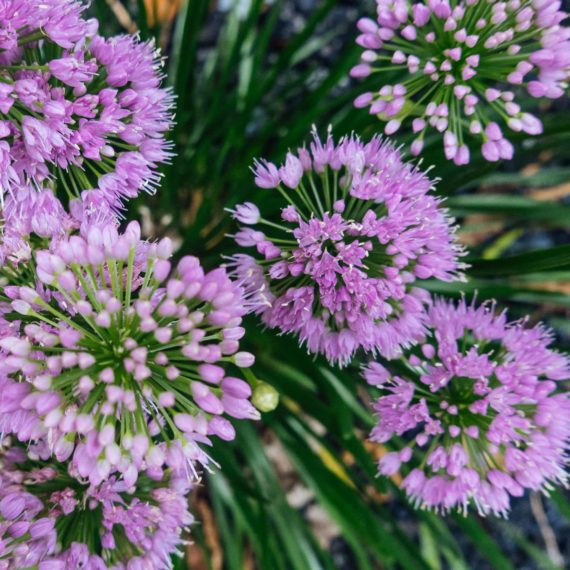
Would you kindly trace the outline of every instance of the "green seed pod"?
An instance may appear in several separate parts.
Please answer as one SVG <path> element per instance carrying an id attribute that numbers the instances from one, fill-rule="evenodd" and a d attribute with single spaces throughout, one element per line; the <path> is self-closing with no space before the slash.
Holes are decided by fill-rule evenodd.
<path id="1" fill-rule="evenodd" d="M 270 412 L 276 409 L 279 403 L 279 394 L 275 388 L 268 384 L 262 381 L 260 381 L 253 390 L 251 401 L 256 408 L 262 412 Z"/>

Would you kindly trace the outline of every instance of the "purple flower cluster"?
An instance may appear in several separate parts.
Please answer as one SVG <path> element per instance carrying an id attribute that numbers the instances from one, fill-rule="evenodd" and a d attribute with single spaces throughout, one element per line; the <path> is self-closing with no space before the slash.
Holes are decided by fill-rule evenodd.
<path id="1" fill-rule="evenodd" d="M 70 568 L 82 568 L 87 570 L 163 568 L 172 568 L 171 555 L 176 551 L 183 530 L 194 521 L 188 510 L 185 495 L 190 487 L 186 479 L 173 472 L 159 480 L 145 476 L 134 486 L 113 476 L 97 486 L 90 484 L 70 464 L 44 459 L 45 451 L 39 443 L 26 452 L 21 447 L 13 446 L 3 450 L 0 461 L 0 567 L 7 569 L 36 567 L 40 570 L 64 570 Z"/>
<path id="2" fill-rule="evenodd" d="M 229 441 L 235 437 L 234 427 L 225 416 L 242 419 L 258 419 L 259 413 L 250 402 L 250 385 L 234 375 L 255 362 L 252 354 L 238 350 L 244 330 L 240 325 L 247 308 L 242 288 L 230 279 L 222 268 L 205 273 L 196 257 L 184 256 L 174 270 L 169 259 L 172 247 L 168 237 L 153 245 L 141 241 L 139 225 L 133 221 L 121 235 L 112 226 L 91 228 L 86 238 L 76 235 L 59 242 L 51 251 L 41 250 L 36 255 L 38 287 L 6 287 L 12 317 L 20 315 L 23 321 L 0 339 L 0 365 L 6 376 L 0 398 L 0 411 L 10 414 L 9 427 L 22 442 L 44 435 L 58 461 L 70 459 L 77 472 L 97 486 L 117 470 L 132 485 L 141 470 L 158 476 L 165 468 L 194 470 L 194 460 L 206 464 L 209 459 L 201 446 L 210 444 L 210 435 Z M 30 422 L 29 413 L 38 419 Z"/>
<path id="3" fill-rule="evenodd" d="M 302 148 L 296 154 L 288 153 L 285 164 L 280 167 L 266 161 L 257 162 L 254 170 L 256 186 L 273 190 L 277 198 L 281 194 L 281 220 L 266 220 L 253 203 L 238 205 L 232 214 L 244 226 L 234 236 L 239 246 L 255 248 L 257 257 L 239 254 L 227 262 L 233 273 L 248 286 L 253 307 L 266 325 L 286 333 L 296 333 L 311 353 L 323 353 L 332 362 L 346 364 L 359 347 L 391 358 L 422 337 L 426 293 L 413 287 L 414 280 L 431 278 L 450 281 L 459 277 L 461 251 L 454 239 L 453 230 L 439 199 L 432 193 L 432 182 L 424 173 L 403 161 L 397 149 L 377 137 L 365 143 L 355 136 L 343 138 L 335 145 L 331 135 L 323 143 L 316 134 L 309 150 Z"/>
<path id="4" fill-rule="evenodd" d="M 570 402 L 567 392 L 557 393 L 557 382 L 570 377 L 570 363 L 567 357 L 550 349 L 551 334 L 541 326 L 529 328 L 522 323 L 508 323 L 505 313 L 495 314 L 493 306 L 485 305 L 478 307 L 461 302 L 456 305 L 436 299 L 429 310 L 426 325 L 429 332 L 422 344 L 407 357 L 406 370 L 393 375 L 380 363 L 372 362 L 363 369 L 366 380 L 383 392 L 374 406 L 379 420 L 371 435 L 374 441 L 384 443 L 397 437 L 405 442 L 396 444 L 399 449 L 383 455 L 379 464 L 380 472 L 387 476 L 406 471 L 402 486 L 415 505 L 440 511 L 454 509 L 465 510 L 473 503 L 481 514 L 505 515 L 509 511 L 510 497 L 522 496 L 525 489 L 546 490 L 553 483 L 565 483 L 570 435 Z"/>
<path id="5" fill-rule="evenodd" d="M 332 364 L 347 365 L 359 349 L 384 360 L 366 364 L 363 377 L 382 393 L 374 406 L 379 418 L 371 439 L 393 445 L 378 466 L 384 476 L 403 474 L 402 486 L 415 505 L 444 512 L 474 505 L 481 514 L 506 515 L 512 497 L 565 482 L 570 434 L 570 399 L 557 385 L 570 375 L 570 360 L 551 349 L 549 331 L 509 322 L 491 306 L 433 300 L 420 283 L 428 278 L 448 282 L 462 279 L 462 253 L 451 222 L 426 173 L 403 160 L 399 150 L 376 135 L 366 143 L 353 134 L 335 142 L 331 134 L 287 155 L 281 166 L 260 159 L 253 168 L 256 186 L 266 193 L 265 213 L 252 201 L 229 210 L 240 225 L 233 239 L 254 254 L 239 253 L 227 258 L 225 266 L 206 272 L 197 258 L 185 255 L 174 265 L 172 240 L 144 241 L 136 221 L 119 230 L 120 210 L 142 190 L 153 191 L 159 184 L 158 166 L 169 161 L 172 94 L 161 86 L 161 60 L 153 45 L 131 36 L 100 37 L 95 21 L 85 19 L 82 0 L 0 0 L 0 523 L 0 568 L 141 570 L 171 567 L 184 531 L 192 522 L 187 498 L 200 466 L 208 468 L 211 439 L 234 440 L 234 420 L 256 420 L 279 403 L 276 391 L 253 375 L 254 355 L 243 350 L 243 316 L 253 311 L 271 329 L 296 335 L 310 353 L 323 354 Z M 513 156 L 498 119 L 512 130 L 538 135 L 542 123 L 521 107 L 509 85 L 524 85 L 533 97 L 560 98 L 570 76 L 570 36 L 558 1 L 540 0 L 424 0 L 409 6 L 406 0 L 377 0 L 378 20 L 361 19 L 359 42 L 366 50 L 353 76 L 403 69 L 409 78 L 360 96 L 356 103 L 387 121 L 386 134 L 394 134 L 408 116 L 417 135 L 411 151 L 419 155 L 429 126 L 443 134 L 446 157 L 459 165 L 469 162 L 468 134 L 482 137 L 482 153 L 490 162 Z"/>
<path id="6" fill-rule="evenodd" d="M 193 521 L 188 511 L 188 495 L 199 465 L 209 465 L 207 450 L 213 437 L 231 441 L 236 435 L 230 418 L 254 420 L 277 405 L 277 392 L 252 374 L 253 354 L 240 350 L 241 322 L 250 304 L 243 287 L 220 268 L 206 272 L 196 257 L 185 256 L 173 267 L 171 241 L 145 242 L 135 221 L 119 232 L 121 208 L 142 190 L 153 192 L 161 179 L 156 169 L 171 158 L 171 148 L 165 137 L 172 124 L 172 94 L 161 86 L 161 60 L 153 44 L 128 35 L 105 39 L 97 34 L 97 21 L 84 19 L 85 4 L 80 0 L 0 0 L 0 568 L 141 570 L 172 567 L 171 555 L 177 552 L 183 530 Z"/>
<path id="7" fill-rule="evenodd" d="M 524 87 L 532 97 L 560 98 L 565 91 L 570 77 L 570 29 L 561 25 L 566 16 L 557 0 L 464 0 L 454 3 L 447 0 L 423 0 L 411 4 L 404 0 L 377 0 L 377 21 L 365 17 L 357 24 L 361 33 L 357 41 L 364 49 L 361 62 L 351 72 L 352 77 L 365 77 L 378 73 L 387 75 L 385 80 L 379 80 L 380 91 L 363 93 L 355 101 L 356 107 L 370 107 L 370 113 L 386 121 L 385 133 L 395 133 L 404 121 L 410 120 L 416 137 L 410 148 L 415 155 L 420 154 L 429 129 L 442 133 L 446 158 L 461 166 L 470 162 L 469 139 L 475 137 L 481 140 L 481 150 L 485 160 L 494 161 L 513 158 L 513 147 L 504 134 L 499 122 L 504 123 L 512 131 L 535 135 L 542 133 L 542 123 L 537 117 L 525 111 L 523 100 L 516 98 L 518 87 Z M 406 81 L 390 83 L 394 73 L 405 73 Z"/>
<path id="8" fill-rule="evenodd" d="M 17 0 L 0 4 L 0 189 L 4 234 L 0 247 L 0 257 L 20 260 L 28 247 L 29 236 L 35 234 L 42 238 L 58 238 L 68 226 L 79 227 L 95 209 L 100 217 L 113 218 L 126 201 L 136 196 L 140 190 L 154 191 L 160 179 L 156 168 L 171 157 L 170 145 L 164 138 L 172 123 L 171 110 L 173 98 L 169 90 L 161 87 L 160 57 L 151 43 L 144 43 L 132 36 L 120 36 L 107 39 L 97 35 L 97 22 L 81 18 L 85 5 L 77 0 Z M 69 205 L 69 214 L 63 214 L 63 205 Z M 56 224 L 57 217 L 64 223 Z"/>

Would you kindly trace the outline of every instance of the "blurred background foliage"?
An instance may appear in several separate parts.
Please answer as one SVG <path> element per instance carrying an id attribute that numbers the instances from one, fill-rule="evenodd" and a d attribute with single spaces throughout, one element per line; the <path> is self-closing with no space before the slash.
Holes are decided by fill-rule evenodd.
<path id="1" fill-rule="evenodd" d="M 192 497 L 196 520 L 184 558 L 175 560 L 176 569 L 208 570 L 433 569 L 557 569 L 570 565 L 570 494 L 556 490 L 549 499 L 536 495 L 515 501 L 509 521 L 452 515 L 444 517 L 410 508 L 393 481 L 377 477 L 376 461 L 387 450 L 366 440 L 373 421 L 368 391 L 359 380 L 357 363 L 343 370 L 332 369 L 321 359 L 309 358 L 293 339 L 265 332 L 253 318 L 248 324 L 248 348 L 257 354 L 256 374 L 281 392 L 281 405 L 258 425 L 239 425 L 237 442 L 215 446 L 211 454 L 221 466 L 205 476 Z M 226 235 L 235 229 L 224 209 L 244 200 L 272 199 L 254 188 L 250 169 L 254 156 L 280 160 L 288 149 L 303 145 L 313 124 L 323 133 L 331 124 L 336 136 L 355 131 L 367 138 L 383 126 L 350 103 L 365 88 L 347 80 L 348 71 L 358 59 L 354 25 L 359 16 L 373 14 L 372 2 L 347 0 L 94 0 L 89 10 L 99 18 L 104 35 L 133 31 L 160 44 L 165 57 L 164 78 L 177 95 L 176 127 L 171 135 L 177 156 L 164 171 L 163 186 L 156 196 L 140 198 L 125 215 L 141 219 L 147 237 L 172 236 L 180 253 L 198 255 L 211 267 L 234 249 Z M 458 168 L 444 159 L 438 142 L 428 140 L 423 166 L 434 165 L 430 175 L 441 179 L 437 187 L 460 226 L 459 237 L 469 250 L 468 283 L 460 284 L 427 283 L 431 292 L 451 296 L 478 294 L 479 299 L 494 298 L 516 318 L 529 313 L 531 321 L 543 319 L 555 328 L 560 348 L 569 346 L 570 322 L 570 114 L 564 101 L 539 107 L 538 111 L 546 126 L 542 138 L 518 140 L 515 161 L 498 166 L 474 157 L 468 167 Z M 410 136 L 402 132 L 397 142 L 407 143 Z"/>

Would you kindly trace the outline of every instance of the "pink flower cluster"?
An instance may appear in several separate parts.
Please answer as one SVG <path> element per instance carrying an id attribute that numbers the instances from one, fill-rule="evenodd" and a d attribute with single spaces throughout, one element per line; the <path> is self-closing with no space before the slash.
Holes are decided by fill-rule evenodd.
<path id="1" fill-rule="evenodd" d="M 119 214 L 126 201 L 144 190 L 152 193 L 159 183 L 158 167 L 172 156 L 165 137 L 172 124 L 170 91 L 161 87 L 161 60 L 153 44 L 128 35 L 105 39 L 97 34 L 97 22 L 82 17 L 86 4 L 78 0 L 0 0 L 0 357 L 0 568 L 131 570 L 172 567 L 171 555 L 177 552 L 183 529 L 193 521 L 186 506 L 192 481 L 197 477 L 197 464 L 208 465 L 207 449 L 213 437 L 231 441 L 236 435 L 230 419 L 259 419 L 259 409 L 270 410 L 277 404 L 276 393 L 247 370 L 254 362 L 253 354 L 240 350 L 241 322 L 249 304 L 241 285 L 231 280 L 223 268 L 205 271 L 196 257 L 185 256 L 173 267 L 171 241 L 143 242 L 136 221 L 119 233 Z"/>
<path id="2" fill-rule="evenodd" d="M 461 251 L 454 239 L 452 226 L 438 198 L 432 194 L 432 182 L 423 172 L 402 161 L 399 151 L 376 136 L 365 144 L 357 136 L 345 137 L 335 144 L 330 134 L 323 143 L 316 134 L 309 150 L 301 148 L 297 154 L 289 153 L 282 167 L 264 161 L 256 163 L 254 171 L 256 185 L 282 195 L 281 220 L 265 219 L 253 203 L 238 205 L 232 215 L 244 225 L 234 236 L 237 245 L 256 249 L 257 257 L 239 254 L 227 262 L 233 273 L 248 286 L 254 310 L 261 315 L 265 324 L 284 333 L 296 333 L 311 353 L 323 353 L 332 362 L 346 365 L 359 347 L 392 358 L 422 337 L 426 293 L 413 287 L 414 281 L 430 278 L 450 281 L 459 277 Z"/>
<path id="3" fill-rule="evenodd" d="M 560 98 L 565 91 L 570 77 L 570 29 L 561 25 L 566 16 L 558 1 L 511 0 L 465 0 L 455 3 L 444 0 L 422 0 L 413 4 L 403 0 L 377 0 L 377 19 L 362 18 L 358 24 L 360 34 L 356 42 L 364 48 L 361 62 L 351 70 L 351 76 L 361 78 L 378 74 L 378 91 L 364 93 L 355 100 L 356 107 L 369 107 L 370 113 L 386 121 L 385 133 L 394 134 L 405 120 L 410 120 L 416 137 L 411 147 L 412 154 L 420 154 L 429 129 L 443 134 L 445 157 L 460 166 L 470 162 L 469 142 L 473 137 L 481 140 L 481 151 L 485 159 L 492 161 L 513 158 L 513 146 L 504 134 L 499 122 L 506 124 L 510 130 L 535 135 L 542 133 L 542 123 L 538 118 L 525 110 L 522 98 L 517 101 L 517 93 L 522 86 L 534 97 Z M 394 83 L 380 78 L 395 73 L 406 74 L 406 80 Z"/>
<path id="4" fill-rule="evenodd" d="M 113 218 L 127 200 L 136 196 L 141 190 L 154 191 L 160 180 L 157 168 L 171 157 L 170 144 L 164 138 L 172 123 L 171 109 L 173 98 L 169 90 L 161 87 L 160 56 L 151 43 L 144 43 L 131 36 L 120 36 L 107 39 L 97 35 L 97 22 L 81 18 L 85 5 L 77 0 L 18 0 L 0 5 L 0 193 L 2 197 L 3 237 L 0 244 L 0 257 L 18 261 L 28 255 L 30 236 L 34 234 L 42 238 L 58 238 L 69 226 L 78 228 L 95 209 L 100 217 Z M 69 204 L 69 214 L 63 214 L 63 204 Z"/>
<path id="5" fill-rule="evenodd" d="M 383 392 L 374 405 L 379 421 L 370 435 L 375 442 L 385 443 L 397 437 L 405 443 L 395 444 L 398 449 L 383 456 L 379 464 L 380 472 L 388 477 L 400 472 L 405 475 L 401 485 L 416 506 L 443 511 L 458 509 L 465 511 L 471 503 L 483 514 L 507 515 L 511 497 L 521 496 L 525 489 L 546 490 L 553 483 L 565 483 L 570 437 L 570 402 L 567 392 L 556 393 L 558 381 L 567 379 L 570 374 L 570 363 L 567 357 L 550 349 L 551 334 L 541 326 L 529 328 L 522 322 L 508 324 L 505 313 L 495 314 L 494 306 L 466 304 L 463 300 L 457 305 L 441 300 L 435 300 L 429 310 L 426 325 L 429 332 L 422 344 L 407 356 L 406 368 L 394 376 L 379 362 L 372 362 L 364 368 L 364 378 Z"/>
<path id="6" fill-rule="evenodd" d="M 37 567 L 41 570 L 64 570 L 70 568 L 82 568 L 88 570 L 160 568 L 172 568 L 171 554 L 176 551 L 183 530 L 194 521 L 188 510 L 186 497 L 189 487 L 187 480 L 173 473 L 159 481 L 146 476 L 136 485 L 131 486 L 113 476 L 96 487 L 77 474 L 72 465 L 46 459 L 45 443 L 41 442 L 26 452 L 21 447 L 11 446 L 3 450 L 0 460 L 0 567 L 4 569 Z"/>
<path id="7" fill-rule="evenodd" d="M 356 136 L 322 140 L 314 133 L 310 145 L 288 153 L 282 165 L 256 160 L 253 170 L 256 186 L 270 194 L 265 213 L 252 201 L 229 210 L 240 225 L 234 242 L 253 253 L 231 255 L 224 266 L 207 272 L 195 256 L 182 256 L 174 265 L 172 240 L 144 241 L 136 221 L 119 230 L 119 215 L 127 200 L 159 186 L 158 166 L 169 161 L 172 94 L 161 86 L 161 60 L 153 45 L 127 35 L 106 39 L 97 34 L 97 22 L 85 19 L 81 0 L 0 0 L 0 381 L 0 568 L 141 570 L 172 567 L 171 558 L 192 520 L 186 501 L 199 467 L 211 463 L 207 451 L 213 439 L 234 440 L 236 420 L 254 420 L 277 405 L 278 393 L 253 375 L 254 355 L 243 350 L 243 316 L 253 311 L 271 329 L 296 335 L 307 350 L 343 367 L 361 350 L 384 361 L 367 363 L 363 376 L 382 393 L 374 406 L 379 418 L 371 439 L 394 446 L 379 462 L 382 475 L 403 474 L 402 486 L 415 505 L 443 512 L 475 505 L 481 514 L 506 514 L 512 497 L 565 482 L 570 434 L 570 400 L 556 385 L 570 375 L 569 359 L 549 348 L 551 334 L 543 328 L 508 322 L 491 307 L 433 300 L 421 284 L 423 280 L 462 280 L 461 250 L 451 221 L 426 172 L 403 161 L 400 151 L 376 135 L 366 143 Z M 513 156 L 499 120 L 516 132 L 541 133 L 541 121 L 523 110 L 508 85 L 524 85 L 533 97 L 560 97 L 570 71 L 569 36 L 557 1 L 427 0 L 410 5 L 404 0 L 378 0 L 378 19 L 359 21 L 364 55 L 352 74 L 361 77 L 388 70 L 405 70 L 409 78 L 358 98 L 356 103 L 387 120 L 386 134 L 394 134 L 406 118 L 413 117 L 413 154 L 420 154 L 429 126 L 442 133 L 446 157 L 460 165 L 470 162 L 466 134 L 481 136 L 483 156 L 491 161 Z"/>
<path id="8" fill-rule="evenodd" d="M 159 476 L 164 468 L 193 470 L 194 460 L 206 464 L 209 459 L 201 446 L 210 444 L 210 435 L 231 441 L 235 431 L 226 416 L 242 419 L 258 419 L 259 413 L 250 402 L 251 387 L 234 374 L 254 363 L 254 355 L 239 350 L 239 340 L 245 334 L 240 322 L 247 309 L 242 288 L 230 280 L 222 268 L 205 273 L 196 257 L 184 256 L 173 271 L 170 240 L 166 238 L 153 245 L 141 241 L 139 225 L 133 221 L 121 235 L 112 226 L 91 228 L 86 238 L 77 235 L 61 241 L 50 251 L 36 252 L 38 285 L 36 289 L 25 286 L 8 288 L 13 313 L 25 316 L 20 327 L 0 340 L 2 369 L 7 376 L 0 398 L 0 408 L 13 414 L 11 431 L 22 441 L 45 434 L 56 459 L 63 461 L 70 457 L 77 472 L 97 486 L 117 470 L 132 485 L 141 471 Z M 17 420 L 31 412 L 38 418 L 36 423 Z"/>

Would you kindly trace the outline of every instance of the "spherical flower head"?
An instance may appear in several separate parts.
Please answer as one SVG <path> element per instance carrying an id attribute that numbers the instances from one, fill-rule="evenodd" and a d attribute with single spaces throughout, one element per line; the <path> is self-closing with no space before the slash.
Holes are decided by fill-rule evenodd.
<path id="1" fill-rule="evenodd" d="M 241 369 L 253 365 L 253 355 L 238 349 L 244 330 L 240 325 L 245 309 L 242 287 L 231 281 L 222 267 L 205 273 L 196 257 L 183 257 L 173 271 L 169 260 L 173 247 L 167 238 L 153 245 L 141 242 L 139 224 L 131 223 L 122 235 L 112 226 L 102 229 L 93 226 L 86 238 L 77 235 L 61 241 L 53 251 L 39 251 L 36 256 L 37 289 L 17 286 L 12 293 L 11 311 L 25 316 L 17 333 L 0 339 L 2 368 L 16 385 L 12 398 L 19 401 L 19 408 L 36 414 L 58 460 L 71 456 L 81 476 L 98 485 L 113 471 L 172 468 L 198 461 L 205 463 L 209 460 L 201 445 L 209 445 L 211 435 L 230 441 L 236 433 L 226 416 L 241 419 L 258 419 L 259 413 L 250 402 L 250 385 L 238 377 Z"/>
<path id="2" fill-rule="evenodd" d="M 513 147 L 503 132 L 504 128 L 533 135 L 542 134 L 542 122 L 524 109 L 525 100 L 516 98 L 524 89 L 534 97 L 559 98 L 565 93 L 570 75 L 570 29 L 561 25 L 566 15 L 556 3 L 513 0 L 506 2 L 479 0 L 463 0 L 452 4 L 447 0 L 423 0 L 410 4 L 403 0 L 377 0 L 377 20 L 362 18 L 357 25 L 361 32 L 356 42 L 363 47 L 362 62 L 351 71 L 352 77 L 364 77 L 379 73 L 379 91 L 363 93 L 355 101 L 356 107 L 369 107 L 371 113 L 386 121 L 386 134 L 395 133 L 404 121 L 410 121 L 416 137 L 411 147 L 412 154 L 420 154 L 429 131 L 442 133 L 445 156 L 459 166 L 470 162 L 470 141 L 479 140 L 483 157 L 489 161 L 513 158 Z M 405 74 L 405 81 L 391 83 L 380 78 L 395 71 Z"/>
<path id="3" fill-rule="evenodd" d="M 403 471 L 404 478 L 401 485 L 416 506 L 445 512 L 454 509 L 466 511 L 469 505 L 475 505 L 481 514 L 507 515 L 511 497 L 521 496 L 526 489 L 547 490 L 553 484 L 566 482 L 567 475 L 565 471 L 570 433 L 570 403 L 567 392 L 556 393 L 558 381 L 567 379 L 570 375 L 569 358 L 550 349 L 551 334 L 541 326 L 529 328 L 520 322 L 508 324 L 505 314 L 495 314 L 494 306 L 467 304 L 463 301 L 456 305 L 437 299 L 428 311 L 428 335 L 424 343 L 408 355 L 406 369 L 394 377 L 379 363 L 373 362 L 364 369 L 364 377 L 383 392 L 374 407 L 378 415 L 378 422 L 371 434 L 373 440 L 382 444 L 398 437 L 397 449 L 383 456 L 379 463 L 380 473 L 389 476 Z"/>
<path id="4" fill-rule="evenodd" d="M 26 453 L 21 447 L 9 447 L 0 458 L 2 485 L 0 489 L 0 557 L 10 563 L 5 568 L 26 568 L 39 565 L 39 568 L 83 568 L 91 570 L 138 568 L 172 568 L 171 555 L 177 552 L 182 533 L 193 521 L 186 496 L 190 485 L 181 482 L 176 474 L 169 473 L 158 479 L 143 475 L 136 484 L 113 475 L 96 487 L 79 476 L 72 464 L 41 458 L 33 448 Z"/>
<path id="5" fill-rule="evenodd" d="M 325 354 L 329 361 L 345 365 L 359 347 L 391 358 L 422 337 L 425 293 L 412 287 L 417 279 L 434 278 L 449 281 L 458 278 L 460 249 L 455 242 L 453 229 L 438 198 L 432 194 L 432 183 L 425 174 L 402 160 L 398 150 L 376 136 L 366 144 L 353 135 L 334 144 L 331 134 L 323 143 L 315 133 L 310 149 L 299 149 L 297 154 L 289 153 L 281 168 L 266 162 L 256 163 L 255 173 L 258 186 L 265 188 L 269 172 L 278 173 L 279 178 L 272 181 L 273 193 L 282 195 L 281 219 L 267 219 L 258 214 L 251 216 L 251 206 L 237 207 L 235 217 L 247 225 L 234 234 L 237 245 L 256 249 L 256 257 L 238 253 L 227 264 L 248 287 L 252 310 L 261 315 L 265 324 L 282 332 L 297 334 L 310 352 Z"/>
<path id="6" fill-rule="evenodd" d="M 97 22 L 81 19 L 85 3 L 74 0 L 20 0 L 0 6 L 0 73 L 0 187 L 3 193 L 31 181 L 36 185 L 50 187 L 64 204 L 73 199 L 81 199 L 84 191 L 101 190 L 110 209 L 121 210 L 125 201 L 134 197 L 142 190 L 153 192 L 160 179 L 157 167 L 171 158 L 170 145 L 164 138 L 172 123 L 171 109 L 174 98 L 169 90 L 161 87 L 161 59 L 152 42 L 142 42 L 133 36 L 119 36 L 107 39 L 97 35 Z M 15 49 L 2 46 L 2 40 L 13 36 Z"/>

